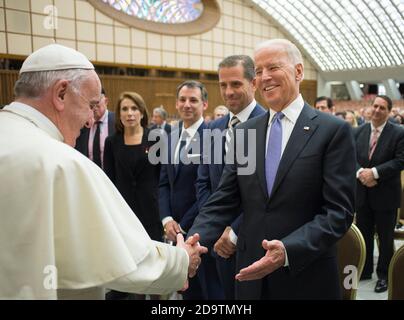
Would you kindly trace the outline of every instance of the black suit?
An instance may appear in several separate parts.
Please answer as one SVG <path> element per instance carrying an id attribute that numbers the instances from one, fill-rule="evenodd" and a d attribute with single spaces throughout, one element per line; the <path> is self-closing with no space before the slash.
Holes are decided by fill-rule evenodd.
<path id="1" fill-rule="evenodd" d="M 129 146 L 125 145 L 123 133 L 117 133 L 108 137 L 105 142 L 104 161 L 104 171 L 120 192 L 125 200 L 139 219 L 152 239 L 158 241 L 162 241 L 162 227 L 159 214 L 158 203 L 158 192 L 159 174 L 158 167 L 150 163 L 148 159 L 148 151 L 155 142 L 148 141 L 148 136 L 149 130 L 145 127 L 141 143 L 142 144 Z"/>
<path id="2" fill-rule="evenodd" d="M 223 230 L 237 216 L 239 206 L 245 210 L 238 237 L 237 250 L 237 271 L 262 258 L 265 254 L 262 244 L 263 239 L 282 241 L 286 249 L 290 267 L 282 267 L 260 280 L 236 282 L 236 299 L 333 299 L 340 298 L 340 291 L 336 257 L 336 243 L 347 231 L 352 221 L 354 208 L 355 161 L 354 143 L 351 130 L 347 123 L 337 118 L 317 111 L 306 104 L 300 114 L 282 156 L 270 198 L 267 193 L 265 169 L 266 132 L 268 127 L 269 113 L 250 120 L 240 125 L 237 130 L 242 130 L 244 139 L 236 140 L 236 148 L 240 148 L 240 143 L 248 144 L 247 129 L 256 129 L 256 171 L 250 175 L 237 175 L 237 169 L 242 167 L 240 163 L 226 165 L 221 181 L 216 192 L 211 196 L 195 221 L 189 233 L 200 232 L 202 245 L 210 245 L 219 237 Z"/>
<path id="3" fill-rule="evenodd" d="M 161 219 L 171 216 L 180 226 L 186 232 L 189 230 L 198 214 L 198 202 L 196 196 L 197 192 L 195 184 L 197 177 L 199 163 L 180 164 L 176 165 L 172 163 L 162 165 L 161 169 L 159 189 L 159 195 L 160 215 Z M 209 300 L 223 299 L 224 295 L 218 277 L 214 259 L 208 255 L 204 255 L 197 276 L 191 279 L 189 289 L 184 292 L 184 300 L 191 300 L 198 299 Z M 187 157 L 191 160 L 200 160 L 203 153 L 203 129 L 206 129 L 206 125 L 203 121 L 197 131 L 200 139 L 193 138 L 186 150 Z M 169 136 L 168 151 L 170 160 L 175 153 L 177 143 L 177 139 L 181 136 L 182 128 L 182 122 L 180 122 L 179 127 L 173 130 L 172 135 Z M 198 149 L 200 154 L 195 153 Z M 193 152 L 195 157 L 191 157 Z M 174 139 L 172 143 L 170 139 Z M 199 144 L 199 148 L 195 145 Z"/>
<path id="4" fill-rule="evenodd" d="M 168 134 L 170 134 L 172 129 L 171 125 L 167 123 L 165 123 L 163 130 Z M 158 129 L 159 127 L 155 124 L 151 126 L 150 125 L 150 130 Z"/>
<path id="5" fill-rule="evenodd" d="M 397 209 L 401 204 L 401 171 L 404 167 L 404 129 L 388 121 L 387 122 L 379 138 L 371 160 L 369 160 L 369 145 L 371 133 L 371 127 L 370 123 L 365 124 L 355 129 L 354 134 L 356 142 L 357 158 L 357 169 L 364 168 L 376 168 L 379 178 L 375 187 L 368 188 L 357 179 L 357 224 L 363 235 L 366 243 L 366 261 L 363 273 L 364 276 L 370 276 L 373 272 L 373 258 L 374 238 L 375 224 L 379 239 L 379 259 L 377 267 L 377 274 L 379 279 L 387 279 L 388 272 L 388 268 L 394 249 L 394 228 L 397 216 Z"/>
<path id="6" fill-rule="evenodd" d="M 76 143 L 75 148 L 77 150 L 83 154 L 87 157 L 89 157 L 89 152 L 88 148 L 90 129 L 86 127 L 83 127 L 80 132 L 80 136 L 76 139 Z M 108 136 L 112 136 L 115 132 L 115 113 L 110 111 L 108 111 Z"/>
<path id="7" fill-rule="evenodd" d="M 223 139 L 218 141 L 212 139 L 211 144 L 211 153 L 213 156 L 218 143 L 221 143 L 222 151 L 222 163 L 218 164 L 214 163 L 213 159 L 207 164 L 201 164 L 198 169 L 198 178 L 196 182 L 198 203 L 200 209 L 203 206 L 209 197 L 217 188 L 224 168 L 225 148 L 226 139 L 224 136 Z M 226 299 L 233 300 L 234 298 L 235 255 L 225 259 L 217 255 L 215 252 L 211 251 L 212 255 L 216 258 L 217 268 L 223 287 Z M 208 124 L 208 129 L 218 129 L 222 132 L 227 129 L 230 119 L 230 114 L 213 121 Z M 267 111 L 260 105 L 257 103 L 249 116 L 250 119 L 263 114 Z M 241 219 L 242 221 L 241 207 L 240 209 L 240 213 L 236 219 L 231 223 L 231 227 L 234 233 L 237 235 L 239 230 Z"/>

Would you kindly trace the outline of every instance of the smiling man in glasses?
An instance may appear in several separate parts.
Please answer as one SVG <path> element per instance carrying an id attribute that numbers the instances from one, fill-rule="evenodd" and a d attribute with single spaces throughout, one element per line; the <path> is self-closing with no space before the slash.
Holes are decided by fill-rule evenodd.
<path id="1" fill-rule="evenodd" d="M 208 250 L 198 244 L 198 235 L 185 242 L 181 234 L 177 236 L 177 247 L 151 240 L 138 219 L 109 179 L 97 165 L 72 148 L 82 128 L 92 117 L 92 106 L 100 103 L 101 84 L 92 64 L 84 55 L 72 49 L 56 44 L 52 44 L 35 51 L 24 62 L 14 89 L 16 100 L 0 111 L 0 222 L 0 299 L 103 299 L 105 287 L 120 291 L 150 294 L 167 294 L 187 287 L 187 275 L 194 276 L 201 261 L 200 255 Z"/>

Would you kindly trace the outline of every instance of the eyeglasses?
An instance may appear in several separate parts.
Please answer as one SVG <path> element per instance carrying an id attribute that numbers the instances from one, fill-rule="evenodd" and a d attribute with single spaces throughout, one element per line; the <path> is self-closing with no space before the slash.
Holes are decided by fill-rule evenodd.
<path id="1" fill-rule="evenodd" d="M 100 105 L 105 96 L 102 94 L 101 95 L 100 101 L 99 101 L 95 104 L 92 106 L 92 109 L 99 109 L 100 107 Z M 91 105 L 89 106 L 91 107 Z"/>
<path id="2" fill-rule="evenodd" d="M 82 95 L 74 86 L 70 86 L 73 92 L 78 95 L 84 100 L 86 101 L 86 102 L 89 106 L 91 110 L 98 108 L 100 101 L 91 101 Z"/>

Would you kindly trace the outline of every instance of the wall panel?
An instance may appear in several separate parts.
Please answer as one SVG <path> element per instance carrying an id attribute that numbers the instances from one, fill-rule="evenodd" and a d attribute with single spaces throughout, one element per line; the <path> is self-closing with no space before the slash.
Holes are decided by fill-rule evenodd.
<path id="1" fill-rule="evenodd" d="M 175 95 L 177 86 L 186 79 L 176 78 L 178 79 L 150 77 L 120 76 L 110 75 L 100 75 L 101 82 L 105 89 L 110 102 L 108 108 L 114 111 L 120 93 L 124 91 L 134 91 L 142 95 L 150 112 L 156 107 L 162 105 L 164 106 L 172 118 L 176 118 L 177 113 L 175 107 Z M 14 84 L 18 77 L 18 71 L 14 71 L 0 70 L 0 104 L 9 104 L 13 99 L 13 90 Z M 208 90 L 208 109 L 206 113 L 212 113 L 214 108 L 218 105 L 223 104 L 220 94 L 218 82 L 214 80 L 201 80 Z M 305 80 L 301 86 L 301 90 L 304 100 L 312 104 L 316 97 L 316 93 L 317 81 Z M 264 105 L 261 97 L 257 94 L 257 100 Z"/>

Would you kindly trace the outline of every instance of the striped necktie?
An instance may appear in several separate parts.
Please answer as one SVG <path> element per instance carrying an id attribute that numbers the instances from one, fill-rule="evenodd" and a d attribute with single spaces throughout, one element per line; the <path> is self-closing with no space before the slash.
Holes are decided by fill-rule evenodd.
<path id="1" fill-rule="evenodd" d="M 230 144 L 234 136 L 234 129 L 237 124 L 241 123 L 240 119 L 236 116 L 234 115 L 231 119 L 228 126 L 228 130 L 226 134 L 225 151 L 227 153 L 230 147 Z"/>
<path id="2" fill-rule="evenodd" d="M 369 161 L 372 157 L 374 152 L 377 145 L 378 140 L 379 136 L 379 130 L 375 128 L 373 131 L 371 138 L 369 152 Z"/>

